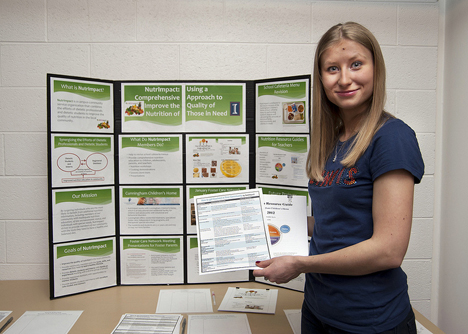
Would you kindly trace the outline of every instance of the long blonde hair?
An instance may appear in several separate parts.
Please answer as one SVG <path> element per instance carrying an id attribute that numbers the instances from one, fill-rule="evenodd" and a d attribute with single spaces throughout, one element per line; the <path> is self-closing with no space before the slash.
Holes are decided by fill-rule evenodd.
<path id="1" fill-rule="evenodd" d="M 343 39 L 351 40 L 360 44 L 369 50 L 373 57 L 374 72 L 373 83 L 373 93 L 369 101 L 369 106 L 366 114 L 362 119 L 359 130 L 341 164 L 346 167 L 352 167 L 365 151 L 369 145 L 375 133 L 385 122 L 389 118 L 394 117 L 384 110 L 386 95 L 385 81 L 386 77 L 385 64 L 380 46 L 373 34 L 360 24 L 353 22 L 334 25 L 323 35 L 317 46 L 314 62 L 313 85 L 313 104 L 311 148 L 307 157 L 306 170 L 309 178 L 316 181 L 323 181 L 322 172 L 326 162 L 332 152 L 335 145 L 344 126 L 337 106 L 330 102 L 326 96 L 321 79 L 321 57 L 326 50 Z"/>

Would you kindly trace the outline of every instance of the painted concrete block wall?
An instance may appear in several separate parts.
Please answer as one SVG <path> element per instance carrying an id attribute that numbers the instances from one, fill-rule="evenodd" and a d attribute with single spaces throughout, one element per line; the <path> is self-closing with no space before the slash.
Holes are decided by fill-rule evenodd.
<path id="1" fill-rule="evenodd" d="M 388 92 L 387 109 L 406 122 L 416 131 L 426 164 L 425 176 L 415 192 L 414 221 L 409 249 L 403 266 L 408 275 L 410 295 L 414 306 L 427 317 L 431 318 L 433 251 L 433 237 L 435 186 L 434 177 L 436 130 L 436 112 L 439 18 L 439 3 L 279 0 L 198 0 L 0 0 L 0 279 L 48 279 L 47 202 L 47 145 L 46 73 L 52 73 L 117 80 L 195 80 L 256 79 L 312 73 L 313 56 L 317 41 L 328 28 L 336 23 L 353 20 L 361 23 L 373 31 L 382 46 L 388 70 L 387 86 Z"/>

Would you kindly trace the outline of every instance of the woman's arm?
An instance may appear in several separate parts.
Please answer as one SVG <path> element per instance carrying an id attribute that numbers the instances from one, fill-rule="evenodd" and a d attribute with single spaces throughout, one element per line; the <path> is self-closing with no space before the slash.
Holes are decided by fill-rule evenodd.
<path id="1" fill-rule="evenodd" d="M 313 256 L 285 256 L 259 262 L 257 265 L 264 270 L 254 270 L 254 276 L 264 276 L 272 282 L 284 283 L 296 277 L 301 273 L 311 272 L 342 275 L 363 275 L 400 266 L 406 253 L 409 241 L 412 222 L 414 179 L 410 173 L 404 170 L 396 170 L 384 174 L 375 180 L 374 185 L 373 204 L 372 208 L 373 212 L 374 230 L 371 238 L 354 245 L 329 253 Z"/>

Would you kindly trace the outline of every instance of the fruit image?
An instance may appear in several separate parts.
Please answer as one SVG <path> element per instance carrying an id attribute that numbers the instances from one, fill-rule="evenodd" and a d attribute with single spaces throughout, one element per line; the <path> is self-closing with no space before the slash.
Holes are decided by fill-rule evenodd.
<path id="1" fill-rule="evenodd" d="M 227 177 L 234 177 L 238 176 L 241 172 L 242 168 L 239 163 L 233 160 L 224 160 L 221 164 L 220 169 L 223 175 Z"/>

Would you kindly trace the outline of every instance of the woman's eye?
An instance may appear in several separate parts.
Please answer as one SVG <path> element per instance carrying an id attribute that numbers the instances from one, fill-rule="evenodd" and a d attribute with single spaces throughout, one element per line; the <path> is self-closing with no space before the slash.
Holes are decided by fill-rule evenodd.
<path id="1" fill-rule="evenodd" d="M 355 69 L 360 67 L 362 64 L 361 62 L 357 61 L 355 62 L 353 62 L 351 66 L 351 68 Z"/>
<path id="2" fill-rule="evenodd" d="M 336 66 L 332 66 L 328 67 L 327 71 L 330 72 L 334 72 L 338 71 L 338 67 Z"/>

